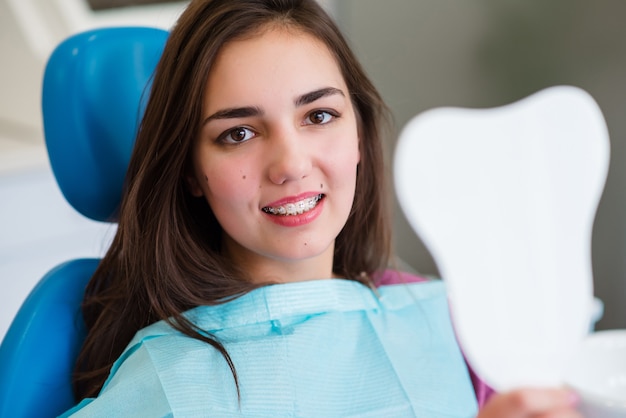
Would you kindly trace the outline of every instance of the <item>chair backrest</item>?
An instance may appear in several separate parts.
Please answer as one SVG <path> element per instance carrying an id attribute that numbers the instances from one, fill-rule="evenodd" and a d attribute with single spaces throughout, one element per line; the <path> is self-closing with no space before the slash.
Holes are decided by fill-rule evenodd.
<path id="1" fill-rule="evenodd" d="M 58 46 L 49 59 L 45 70 L 42 97 L 42 105 L 45 139 L 53 172 L 65 197 L 72 206 L 84 215 L 92 219 L 104 221 L 112 220 L 119 205 L 123 183 L 135 136 L 149 91 L 151 77 L 162 51 L 168 32 L 160 29 L 135 27 L 99 29 L 79 34 L 68 39 Z"/>
<path id="2" fill-rule="evenodd" d="M 42 102 L 45 140 L 53 173 L 66 200 L 78 211 L 89 218 L 100 221 L 114 221 L 119 204 L 125 175 L 135 136 L 149 90 L 151 77 L 162 51 L 169 32 L 156 28 L 127 27 L 98 29 L 71 36 L 57 47 L 47 63 L 44 76 Z M 39 417 L 56 416 L 74 405 L 71 384 L 71 373 L 85 333 L 80 307 L 86 285 L 99 263 L 97 259 L 70 260 L 54 268 L 36 285 L 19 310 L 0 346 L 0 417 Z"/>

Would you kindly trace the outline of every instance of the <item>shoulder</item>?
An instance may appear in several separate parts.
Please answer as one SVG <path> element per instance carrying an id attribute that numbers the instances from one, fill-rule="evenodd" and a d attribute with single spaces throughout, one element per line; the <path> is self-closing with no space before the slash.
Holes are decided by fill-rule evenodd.
<path id="1" fill-rule="evenodd" d="M 388 269 L 375 274 L 373 278 L 377 289 L 378 298 L 382 306 L 393 311 L 401 309 L 405 311 L 406 315 L 412 314 L 421 315 L 425 313 L 425 305 L 435 309 L 429 310 L 429 315 L 446 319 L 449 315 L 448 298 L 445 284 L 442 280 L 434 278 L 428 278 L 411 273 L 396 270 Z"/>
<path id="2" fill-rule="evenodd" d="M 424 294 L 424 287 L 434 288 L 440 292 L 445 292 L 445 288 L 440 280 L 432 279 L 406 272 L 391 269 L 387 269 L 378 273 L 374 276 L 374 282 L 378 288 L 383 288 L 390 285 L 407 284 L 421 284 L 417 289 L 420 293 Z M 494 390 L 481 380 L 479 376 L 469 367 L 468 368 L 479 405 L 482 407 L 495 392 Z M 445 294 L 439 293 L 441 302 Z M 440 314 L 444 313 L 444 310 L 439 310 Z M 412 286 L 413 290 L 416 290 L 416 286 Z M 430 291 L 428 293 L 433 294 Z"/>
<path id="3" fill-rule="evenodd" d="M 218 382 L 232 381 L 229 366 L 219 352 L 206 343 L 187 336 L 175 330 L 165 323 L 159 322 L 141 330 L 114 364 L 109 376 L 97 398 L 84 400 L 66 415 L 97 417 L 114 416 L 171 416 L 175 415 L 190 416 L 200 411 L 209 410 L 211 399 L 216 402 L 210 387 Z M 221 395 L 236 399 L 236 389 L 233 384 L 232 391 L 222 390 Z"/>
<path id="4" fill-rule="evenodd" d="M 172 376 L 173 371 L 185 369 L 188 376 L 205 373 L 202 368 L 210 364 L 214 365 L 222 362 L 222 356 L 208 344 L 196 338 L 192 338 L 173 328 L 164 321 L 160 321 L 139 331 L 123 353 L 118 359 L 110 371 L 112 376 L 121 372 L 137 371 L 139 365 L 143 368 L 158 376 L 160 381 L 164 381 Z"/>
<path id="5" fill-rule="evenodd" d="M 388 269 L 375 273 L 373 278 L 375 283 L 376 287 L 379 287 L 387 285 L 421 283 L 431 281 L 428 278 L 411 273 L 393 269 Z"/>

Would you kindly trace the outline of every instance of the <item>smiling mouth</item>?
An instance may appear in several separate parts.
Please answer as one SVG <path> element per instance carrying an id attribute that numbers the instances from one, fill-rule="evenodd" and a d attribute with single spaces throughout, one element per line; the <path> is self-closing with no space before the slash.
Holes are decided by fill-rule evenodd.
<path id="1" fill-rule="evenodd" d="M 318 194 L 318 195 L 295 202 L 275 207 L 263 207 L 262 210 L 266 213 L 273 215 L 282 216 L 291 216 L 300 215 L 309 211 L 313 209 L 317 206 L 318 202 L 324 198 L 324 194 Z"/>

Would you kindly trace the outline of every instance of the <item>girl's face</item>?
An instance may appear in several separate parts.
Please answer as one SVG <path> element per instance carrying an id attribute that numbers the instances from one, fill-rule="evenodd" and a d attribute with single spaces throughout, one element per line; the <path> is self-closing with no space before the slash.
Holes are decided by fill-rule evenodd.
<path id="1" fill-rule="evenodd" d="M 188 179 L 192 194 L 206 198 L 225 233 L 223 247 L 233 260 L 245 269 L 255 281 L 295 281 L 331 277 L 334 242 L 349 216 L 355 192 L 357 165 L 360 159 L 356 117 L 348 90 L 335 59 L 324 44 L 311 36 L 295 30 L 277 28 L 268 30 L 255 37 L 226 44 L 218 55 L 209 77 L 204 99 L 203 122 L 194 155 L 194 173 Z"/>

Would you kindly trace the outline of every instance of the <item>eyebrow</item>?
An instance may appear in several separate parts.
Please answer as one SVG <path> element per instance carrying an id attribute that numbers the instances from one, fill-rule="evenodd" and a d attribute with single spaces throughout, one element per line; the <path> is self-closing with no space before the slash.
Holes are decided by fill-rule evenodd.
<path id="1" fill-rule="evenodd" d="M 254 106 L 246 106 L 248 107 L 229 108 L 220 110 L 204 119 L 203 124 L 204 125 L 213 120 L 224 119 L 244 118 L 263 115 L 264 112 L 259 108 Z M 345 96 L 342 90 L 332 87 L 326 87 L 309 92 L 297 97 L 294 101 L 295 106 L 298 107 L 304 106 L 312 103 L 324 97 L 335 95 Z"/>
<path id="2" fill-rule="evenodd" d="M 220 110 L 216 112 L 208 117 L 204 119 L 203 124 L 204 125 L 213 120 L 220 119 L 225 119 L 242 118 L 262 115 L 263 114 L 262 110 L 257 107 L 249 106 L 250 107 L 231 108 Z"/>
<path id="3" fill-rule="evenodd" d="M 326 87 L 302 95 L 296 98 L 294 104 L 299 107 L 312 103 L 321 98 L 334 95 L 338 95 L 345 96 L 342 90 L 332 87 Z"/>

